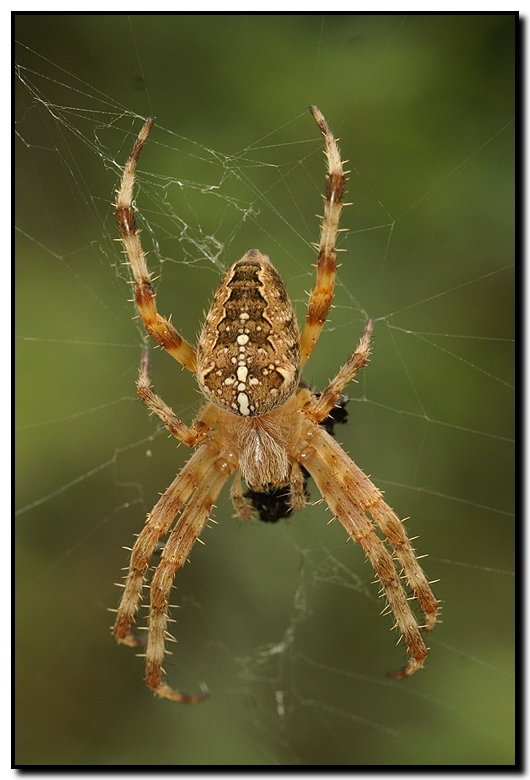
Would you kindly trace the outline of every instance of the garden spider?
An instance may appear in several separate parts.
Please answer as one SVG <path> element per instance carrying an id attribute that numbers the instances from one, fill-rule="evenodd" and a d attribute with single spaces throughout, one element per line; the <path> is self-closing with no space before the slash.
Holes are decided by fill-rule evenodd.
<path id="1" fill-rule="evenodd" d="M 324 138 L 328 172 L 319 244 L 316 285 L 310 295 L 305 324 L 301 334 L 284 283 L 268 258 L 253 248 L 229 268 L 221 280 L 194 349 L 157 310 L 154 292 L 135 221 L 132 202 L 137 160 L 155 120 L 146 120 L 126 164 L 116 200 L 116 215 L 127 260 L 133 273 L 136 305 L 148 333 L 178 361 L 195 375 L 206 402 L 189 428 L 153 391 L 149 377 L 148 352 L 144 353 L 139 371 L 138 396 L 178 440 L 197 449 L 154 507 L 134 545 L 113 632 L 118 642 L 137 647 L 143 645 L 132 631 L 150 561 L 161 536 L 169 534 L 150 584 L 150 609 L 146 656 L 146 683 L 158 696 L 181 702 L 197 702 L 207 694 L 183 694 L 167 685 L 162 667 L 166 640 L 173 640 L 167 630 L 169 597 L 176 571 L 182 566 L 206 523 L 220 491 L 230 475 L 234 474 L 230 494 L 238 517 L 247 520 L 255 513 L 244 497 L 242 479 L 254 496 L 288 486 L 290 509 L 301 509 L 306 502 L 304 469 L 312 476 L 321 494 L 350 537 L 361 545 L 372 565 L 410 654 L 405 668 L 392 674 L 398 678 L 409 676 L 421 667 L 428 652 L 421 634 L 429 632 L 436 624 L 438 605 L 399 518 L 384 501 L 381 493 L 320 424 L 332 410 L 342 391 L 368 360 L 373 322 L 368 319 L 357 348 L 323 393 L 317 396 L 301 382 L 301 372 L 318 339 L 332 302 L 336 270 L 336 240 L 345 182 L 345 176 L 338 146 L 321 112 L 314 105 L 310 109 Z M 419 628 L 401 580 L 402 575 L 424 614 L 426 624 Z M 386 538 L 390 551 L 374 529 L 378 525 Z"/>

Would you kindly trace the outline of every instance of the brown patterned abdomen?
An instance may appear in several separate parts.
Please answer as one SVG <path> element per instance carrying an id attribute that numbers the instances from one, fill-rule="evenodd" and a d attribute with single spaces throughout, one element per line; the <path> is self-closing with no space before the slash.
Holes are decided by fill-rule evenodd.
<path id="1" fill-rule="evenodd" d="M 269 259 L 257 250 L 250 250 L 227 271 L 219 284 L 202 330 L 198 343 L 197 378 L 202 391 L 212 402 L 236 415 L 259 416 L 277 407 L 297 390 L 300 373 L 299 331 L 293 307 L 281 278 Z"/>

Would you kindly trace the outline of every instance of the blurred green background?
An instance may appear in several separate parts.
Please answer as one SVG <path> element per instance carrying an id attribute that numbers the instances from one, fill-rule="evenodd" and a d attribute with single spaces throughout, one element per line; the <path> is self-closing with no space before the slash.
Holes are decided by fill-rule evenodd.
<path id="1" fill-rule="evenodd" d="M 514 762 L 514 586 L 513 457 L 514 17 L 509 15 L 189 15 L 27 15 L 16 17 L 17 241 L 17 752 L 19 764 L 125 765 L 298 764 L 302 765 L 507 764 Z M 305 377 L 322 388 L 355 346 L 367 314 L 376 319 L 373 358 L 350 392 L 349 425 L 337 427 L 337 437 L 408 524 L 443 607 L 442 621 L 430 638 L 426 670 L 402 682 L 384 676 L 404 662 L 367 563 L 320 503 L 276 525 L 235 521 L 225 489 L 214 514 L 216 521 L 178 576 L 173 598 L 179 644 L 166 665 L 171 684 L 187 691 L 208 685 L 210 700 L 188 708 L 153 698 L 142 682 L 143 664 L 130 649 L 116 646 L 108 630 L 127 551 L 150 509 L 188 457 L 136 400 L 134 384 L 143 342 L 118 244 L 112 202 L 119 175 L 144 116 L 158 119 L 140 162 L 137 202 L 143 242 L 157 280 L 159 309 L 192 341 L 222 270 L 252 246 L 269 254 L 284 277 L 301 318 L 311 284 L 325 172 L 321 138 L 306 106 L 316 103 L 340 140 L 350 173 L 337 294 L 332 314 Z M 195 382 L 159 349 L 152 356 L 156 390 L 189 422 L 200 404 Z"/>

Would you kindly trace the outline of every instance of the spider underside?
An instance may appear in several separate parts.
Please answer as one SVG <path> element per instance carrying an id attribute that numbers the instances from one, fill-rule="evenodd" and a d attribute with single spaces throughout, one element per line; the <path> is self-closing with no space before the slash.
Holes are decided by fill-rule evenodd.
<path id="1" fill-rule="evenodd" d="M 207 694 L 185 694 L 168 686 L 162 666 L 166 642 L 173 639 L 167 630 L 169 599 L 175 573 L 182 566 L 205 525 L 224 483 L 233 475 L 230 493 L 237 515 L 246 521 L 255 515 L 256 503 L 271 495 L 271 503 L 263 510 L 271 521 L 303 507 L 307 500 L 306 477 L 310 473 L 325 501 L 351 537 L 361 545 L 373 567 L 410 655 L 404 668 L 391 676 L 405 678 L 423 666 L 427 651 L 422 635 L 433 629 L 437 619 L 438 605 L 399 518 L 383 499 L 382 494 L 321 425 L 339 402 L 342 391 L 368 360 L 373 322 L 368 319 L 357 348 L 322 394 L 315 394 L 301 382 L 301 371 L 316 344 L 332 302 L 336 270 L 336 241 L 346 179 L 338 146 L 321 112 L 314 106 L 309 109 L 318 124 L 324 140 L 328 174 L 320 236 L 315 288 L 311 291 L 304 328 L 299 331 L 294 310 L 282 280 L 269 258 L 252 248 L 225 273 L 214 296 L 196 348 L 184 340 L 169 321 L 159 314 L 132 206 L 137 160 L 155 120 L 145 122 L 125 167 L 117 195 L 116 214 L 125 252 L 134 280 L 135 302 L 146 329 L 159 345 L 194 374 L 207 401 L 188 427 L 151 388 L 147 351 L 142 356 L 137 395 L 179 441 L 197 449 L 151 511 L 134 545 L 113 631 L 117 641 L 137 648 L 143 644 L 132 631 L 151 559 L 161 537 L 168 535 L 149 587 L 150 608 L 146 656 L 146 684 L 160 697 L 187 703 L 203 700 Z M 423 613 L 425 622 L 420 628 L 410 607 L 402 577 Z M 378 526 L 389 546 L 375 533 Z"/>

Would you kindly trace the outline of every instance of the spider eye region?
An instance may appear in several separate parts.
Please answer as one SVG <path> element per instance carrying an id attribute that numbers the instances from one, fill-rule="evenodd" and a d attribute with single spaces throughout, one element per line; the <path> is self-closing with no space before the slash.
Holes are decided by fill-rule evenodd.
<path id="1" fill-rule="evenodd" d="M 297 391 L 300 375 L 300 335 L 293 307 L 282 279 L 268 258 L 253 248 L 230 267 L 223 277 L 216 291 L 199 338 L 197 349 L 197 378 L 202 392 L 209 400 L 231 413 L 245 417 L 259 416 L 276 408 Z"/>

